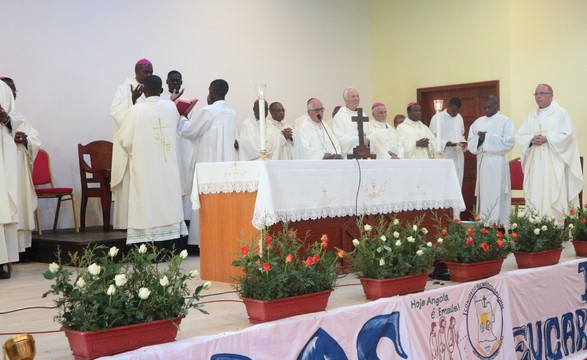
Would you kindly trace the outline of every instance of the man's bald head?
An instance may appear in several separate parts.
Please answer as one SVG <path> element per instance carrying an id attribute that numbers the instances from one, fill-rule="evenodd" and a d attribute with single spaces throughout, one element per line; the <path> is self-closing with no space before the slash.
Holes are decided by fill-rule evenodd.
<path id="1" fill-rule="evenodd" d="M 345 106 L 351 110 L 356 110 L 360 103 L 360 97 L 359 93 L 357 89 L 352 87 L 348 87 L 350 88 L 346 88 L 343 92 L 343 99 L 345 102 Z"/>

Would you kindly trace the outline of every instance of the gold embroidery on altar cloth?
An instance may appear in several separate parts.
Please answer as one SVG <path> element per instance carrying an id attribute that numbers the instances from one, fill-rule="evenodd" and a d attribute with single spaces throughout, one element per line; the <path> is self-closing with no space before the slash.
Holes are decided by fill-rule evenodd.
<path id="1" fill-rule="evenodd" d="M 381 198 L 382 194 L 384 194 L 387 190 L 387 184 L 388 186 L 387 180 L 380 184 L 377 183 L 376 179 L 372 179 L 369 183 L 362 186 L 363 191 L 366 195 L 368 198 L 372 199 L 372 200 Z"/>
<path id="2" fill-rule="evenodd" d="M 314 199 L 314 201 L 320 204 L 327 205 L 331 203 L 332 203 L 332 201 L 336 199 L 335 197 L 327 195 L 328 191 L 326 188 L 321 188 L 320 193 L 321 191 L 322 195 L 316 199 Z"/>
<path id="3" fill-rule="evenodd" d="M 420 185 L 416 185 L 416 191 L 412 192 L 409 192 L 410 197 L 423 197 L 426 195 L 426 191 L 423 190 Z"/>
<path id="4" fill-rule="evenodd" d="M 162 147 L 164 156 L 165 162 L 167 162 L 167 151 L 171 151 L 171 143 L 168 143 L 166 139 L 164 138 L 163 129 L 166 129 L 167 127 L 166 125 L 162 125 L 161 122 L 160 118 L 158 118 L 158 122 L 159 126 L 152 129 L 158 131 L 155 138 L 157 142 L 159 142 Z"/>
<path id="5" fill-rule="evenodd" d="M 229 178 L 230 179 L 240 177 L 245 177 L 248 173 L 249 172 L 245 169 L 241 169 L 241 168 L 238 162 L 233 162 L 231 171 L 227 171 L 223 174 L 225 178 Z"/>

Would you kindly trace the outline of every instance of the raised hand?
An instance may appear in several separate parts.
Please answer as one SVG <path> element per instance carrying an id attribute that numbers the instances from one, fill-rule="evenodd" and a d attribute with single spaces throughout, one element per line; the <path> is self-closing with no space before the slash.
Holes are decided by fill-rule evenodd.
<path id="1" fill-rule="evenodd" d="M 132 97 L 132 101 L 134 105 L 138 99 L 143 93 L 144 88 L 143 84 L 138 84 L 136 88 L 133 88 L 132 83 L 130 86 Z"/>

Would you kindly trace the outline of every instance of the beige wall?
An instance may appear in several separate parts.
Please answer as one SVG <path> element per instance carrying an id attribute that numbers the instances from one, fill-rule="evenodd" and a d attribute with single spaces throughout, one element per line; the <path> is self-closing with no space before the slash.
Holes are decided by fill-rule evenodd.
<path id="1" fill-rule="evenodd" d="M 537 83 L 544 82 L 550 83 L 555 88 L 555 99 L 570 112 L 579 140 L 579 144 L 582 155 L 587 153 L 587 141 L 581 140 L 587 129 L 587 107 L 582 99 L 582 81 L 587 76 L 587 24 L 582 15 L 587 14 L 587 1 L 579 0 L 554 1 L 550 0 L 535 0 L 531 1 L 513 0 L 474 1 L 470 0 L 431 1 L 425 0 L 405 1 L 401 0 L 371 0 L 371 29 L 373 98 L 390 104 L 390 113 L 405 112 L 405 104 L 415 99 L 417 87 L 424 87 L 492 80 L 500 80 L 501 111 L 512 118 L 518 128 L 527 112 L 535 106 L 532 94 Z M 511 155 L 518 156 L 516 150 Z"/>

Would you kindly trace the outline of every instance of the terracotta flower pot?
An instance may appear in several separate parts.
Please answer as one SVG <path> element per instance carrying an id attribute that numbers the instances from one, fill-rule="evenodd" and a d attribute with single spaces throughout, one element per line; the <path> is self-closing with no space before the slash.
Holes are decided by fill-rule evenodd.
<path id="1" fill-rule="evenodd" d="M 280 299 L 265 301 L 241 297 L 248 313 L 250 322 L 254 324 L 266 322 L 302 314 L 323 311 L 325 310 L 332 290 L 325 291 Z"/>
<path id="2" fill-rule="evenodd" d="M 487 278 L 500 273 L 504 258 L 476 263 L 460 263 L 446 262 L 451 277 L 451 281 L 458 282 L 464 282 L 477 280 Z"/>
<path id="3" fill-rule="evenodd" d="M 582 257 L 587 257 L 587 240 L 573 240 L 572 243 L 575 250 L 576 255 Z"/>
<path id="4" fill-rule="evenodd" d="M 71 349 L 76 360 L 87 360 L 109 355 L 117 354 L 139 348 L 145 346 L 159 344 L 174 341 L 177 335 L 178 327 L 183 318 L 177 318 L 175 319 L 167 319 L 138 324 L 131 325 L 112 328 L 104 331 L 79 331 L 67 329 L 63 329 L 67 337 Z"/>
<path id="5" fill-rule="evenodd" d="M 376 300 L 380 298 L 389 297 L 424 291 L 429 274 L 418 274 L 416 275 L 406 276 L 397 278 L 385 279 L 377 279 L 360 277 L 360 281 L 367 300 Z"/>
<path id="6" fill-rule="evenodd" d="M 552 265 L 556 264 L 559 262 L 562 250 L 562 247 L 557 249 L 549 250 L 537 252 L 514 252 L 514 254 L 518 268 L 522 269 L 527 268 L 531 268 Z"/>

